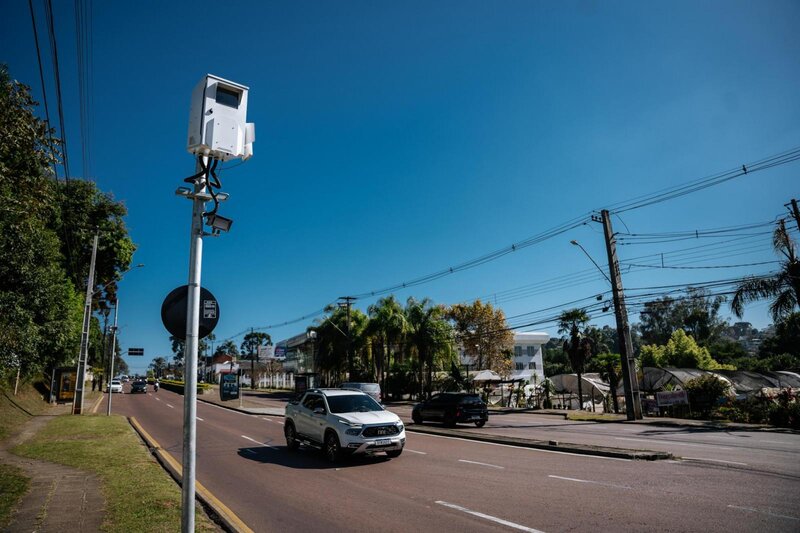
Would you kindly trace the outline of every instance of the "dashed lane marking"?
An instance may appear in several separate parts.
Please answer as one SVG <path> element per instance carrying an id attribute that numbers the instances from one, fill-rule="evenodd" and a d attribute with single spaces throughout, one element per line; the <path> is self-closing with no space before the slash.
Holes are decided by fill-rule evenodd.
<path id="1" fill-rule="evenodd" d="M 530 533 L 542 533 L 541 531 L 496 517 L 483 513 L 471 510 L 467 508 L 443 501 L 435 501 L 436 504 L 456 510 L 496 523 L 518 530 L 524 531 Z"/>
<path id="2" fill-rule="evenodd" d="M 630 487 L 626 486 L 594 481 L 590 480 L 586 480 L 566 477 L 554 475 L 550 475 L 547 477 L 563 480 L 576 482 L 589 484 L 593 484 L 615 488 L 624 489 L 630 490 Z"/>
<path id="3" fill-rule="evenodd" d="M 406 452 L 408 452 L 423 455 L 427 455 L 427 452 L 417 451 L 418 450 L 413 450 L 406 448 L 403 450 Z"/>
<path id="4" fill-rule="evenodd" d="M 172 405 L 167 403 L 166 405 L 170 408 L 173 408 L 174 410 L 174 406 Z"/>
<path id="5" fill-rule="evenodd" d="M 498 469 L 503 469 L 506 467 L 491 464 L 473 461 L 461 459 L 457 460 L 460 462 L 479 465 Z"/>
<path id="6" fill-rule="evenodd" d="M 196 419 L 200 421 L 204 421 L 205 420 L 199 417 L 196 417 Z"/>
<path id="7" fill-rule="evenodd" d="M 244 435 L 241 435 L 241 437 L 255 443 L 268 448 L 270 449 L 277 450 L 277 448 L 273 446 L 263 443 L 252 438 Z"/>
<path id="8" fill-rule="evenodd" d="M 800 518 L 792 516 L 775 513 L 768 511 L 747 507 L 733 505 L 729 505 L 726 507 L 730 508 L 765 514 L 776 517 L 789 519 L 791 520 L 800 521 Z"/>

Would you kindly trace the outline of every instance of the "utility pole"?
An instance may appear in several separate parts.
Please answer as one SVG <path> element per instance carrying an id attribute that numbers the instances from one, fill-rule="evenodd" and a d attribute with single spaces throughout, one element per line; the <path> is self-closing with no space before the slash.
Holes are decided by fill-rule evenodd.
<path id="1" fill-rule="evenodd" d="M 110 371 L 108 383 L 109 389 L 107 407 L 107 416 L 111 416 L 112 391 L 110 386 L 114 371 L 114 367 L 116 344 L 118 312 L 119 301 L 118 297 L 115 303 L 114 322 L 112 329 L 112 345 L 110 359 Z"/>
<path id="2" fill-rule="evenodd" d="M 615 237 L 612 228 L 609 211 L 602 210 L 601 215 L 608 258 L 618 335 L 620 343 L 622 374 L 626 401 L 626 412 L 628 421 L 642 419 L 639 387 L 636 372 L 636 367 L 631 338 L 620 271 L 617 257 Z"/>
<path id="3" fill-rule="evenodd" d="M 251 374 L 250 378 L 251 384 L 251 390 L 255 390 L 255 358 L 257 353 L 257 349 L 254 355 L 253 347 L 254 337 L 253 338 L 254 328 L 251 327 L 250 355 L 251 363 Z"/>
<path id="4" fill-rule="evenodd" d="M 94 289 L 94 279 L 96 256 L 99 237 L 99 230 L 96 230 L 94 238 L 88 279 L 85 300 L 83 323 L 80 350 L 78 358 L 76 386 L 73 403 L 72 414 L 82 414 L 84 403 L 84 385 L 86 374 L 86 367 L 88 354 L 89 331 L 90 325 L 92 301 Z"/>
<path id="5" fill-rule="evenodd" d="M 347 338 L 347 348 L 348 370 L 348 380 L 354 380 L 354 357 L 352 351 L 351 320 L 351 304 L 357 299 L 351 296 L 339 297 L 340 302 L 338 306 L 346 308 L 347 324 L 346 334 Z"/>
<path id="6" fill-rule="evenodd" d="M 799 231 L 800 229 L 800 209 L 798 209 L 798 201 L 795 199 L 791 199 L 790 203 L 792 210 L 793 217 L 794 217 Z"/>

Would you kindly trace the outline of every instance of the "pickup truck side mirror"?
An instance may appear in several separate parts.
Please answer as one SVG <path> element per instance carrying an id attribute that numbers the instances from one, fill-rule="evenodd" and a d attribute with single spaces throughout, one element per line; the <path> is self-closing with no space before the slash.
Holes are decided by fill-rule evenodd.
<path id="1" fill-rule="evenodd" d="M 322 407 L 316 407 L 313 411 L 314 414 L 319 414 L 324 415 L 326 412 L 324 408 Z"/>

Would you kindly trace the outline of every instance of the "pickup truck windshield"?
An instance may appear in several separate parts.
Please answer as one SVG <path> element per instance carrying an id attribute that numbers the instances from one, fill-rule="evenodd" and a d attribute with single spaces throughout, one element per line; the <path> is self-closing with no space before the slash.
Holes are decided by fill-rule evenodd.
<path id="1" fill-rule="evenodd" d="M 351 395 L 331 396 L 327 398 L 331 413 L 367 412 L 372 411 L 382 411 L 383 407 L 370 397 L 366 395 L 356 394 Z"/>

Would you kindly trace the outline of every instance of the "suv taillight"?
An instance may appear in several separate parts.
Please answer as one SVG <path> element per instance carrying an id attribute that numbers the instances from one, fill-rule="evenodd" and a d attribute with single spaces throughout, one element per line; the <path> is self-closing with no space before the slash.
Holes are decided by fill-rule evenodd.
<path id="1" fill-rule="evenodd" d="M 461 417 L 462 411 L 460 407 L 456 409 L 456 413 L 455 414 L 456 418 L 457 418 Z"/>

